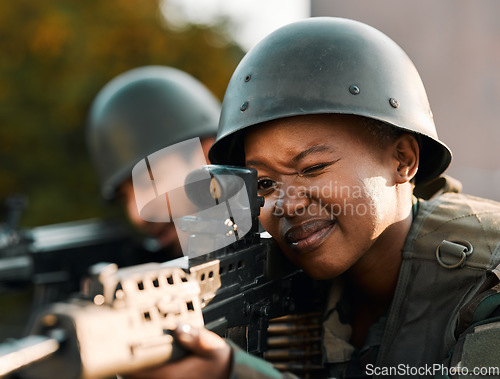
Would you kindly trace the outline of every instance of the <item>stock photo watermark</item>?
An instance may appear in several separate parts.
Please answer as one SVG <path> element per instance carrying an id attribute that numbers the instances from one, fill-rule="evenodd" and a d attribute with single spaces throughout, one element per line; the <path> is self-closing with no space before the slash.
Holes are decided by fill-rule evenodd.
<path id="1" fill-rule="evenodd" d="M 273 213 L 277 216 L 284 216 L 288 213 L 292 213 L 297 216 L 302 216 L 304 215 L 328 217 L 332 219 L 342 216 L 364 216 L 376 214 L 376 209 L 366 188 L 358 185 L 353 186 L 339 185 L 336 181 L 322 186 L 288 186 L 284 187 L 281 182 L 276 184 L 275 191 L 276 200 Z M 302 206 L 294 203 L 300 203 L 301 199 L 310 199 L 314 206 Z M 285 206 L 285 202 L 290 202 L 293 206 Z"/>
<path id="2" fill-rule="evenodd" d="M 438 375 L 455 376 L 463 376 L 472 375 L 475 377 L 479 376 L 484 377 L 496 377 L 500 376 L 500 367 L 474 367 L 470 368 L 463 366 L 448 367 L 441 364 L 435 364 L 416 367 L 405 364 L 400 364 L 396 366 L 388 367 L 377 367 L 372 364 L 368 364 L 365 368 L 365 373 L 370 376 L 374 375 L 377 376 L 434 376 Z"/>

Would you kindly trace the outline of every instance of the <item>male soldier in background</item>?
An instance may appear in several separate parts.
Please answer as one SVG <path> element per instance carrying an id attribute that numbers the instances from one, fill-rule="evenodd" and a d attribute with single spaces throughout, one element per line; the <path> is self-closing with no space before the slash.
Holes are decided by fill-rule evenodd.
<path id="1" fill-rule="evenodd" d="M 158 66 L 145 66 L 128 71 L 111 80 L 97 95 L 91 107 L 88 119 L 87 140 L 92 160 L 99 176 L 102 196 L 106 200 L 120 199 L 132 224 L 148 236 L 149 247 L 152 251 L 162 249 L 166 252 L 165 260 L 182 256 L 181 250 L 174 224 L 170 222 L 149 222 L 140 217 L 137 207 L 131 175 L 133 167 L 146 156 L 166 147 L 199 136 L 206 157 L 216 134 L 220 110 L 220 103 L 206 87 L 190 75 L 175 68 Z"/>

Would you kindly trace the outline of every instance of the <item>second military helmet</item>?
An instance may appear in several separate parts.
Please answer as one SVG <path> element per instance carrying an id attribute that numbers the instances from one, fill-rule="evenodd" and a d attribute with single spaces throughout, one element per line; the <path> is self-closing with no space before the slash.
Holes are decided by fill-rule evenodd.
<path id="1" fill-rule="evenodd" d="M 131 174 L 134 165 L 148 155 L 170 145 L 196 137 L 216 136 L 221 104 L 210 91 L 195 78 L 184 72 L 174 68 L 162 66 L 144 66 L 126 72 L 116 77 L 103 87 L 94 100 L 89 113 L 87 123 L 87 140 L 90 154 L 100 179 L 102 196 L 106 199 L 113 199 L 118 188 Z"/>
<path id="2" fill-rule="evenodd" d="M 448 166 L 451 160 L 451 151 L 438 138 L 427 96 L 418 72 L 404 51 L 393 41 L 383 33 L 363 23 L 341 18 L 319 17 L 295 22 L 273 32 L 248 52 L 236 69 L 230 81 L 224 98 L 217 140 L 208 154 L 212 163 L 244 165 L 243 134 L 248 127 L 284 117 L 311 114 L 351 114 L 375 119 L 421 136 L 420 167 L 415 179 L 417 184 L 426 182 L 440 175 Z"/>

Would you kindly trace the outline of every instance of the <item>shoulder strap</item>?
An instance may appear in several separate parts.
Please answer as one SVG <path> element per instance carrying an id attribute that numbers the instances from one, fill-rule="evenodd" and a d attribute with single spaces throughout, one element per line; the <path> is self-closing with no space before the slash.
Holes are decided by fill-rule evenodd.
<path id="1" fill-rule="evenodd" d="M 469 328 L 478 324 L 485 320 L 488 320 L 500 306 L 500 263 L 496 268 L 488 271 L 486 279 L 469 302 L 462 307 L 459 313 L 455 335 L 457 338 Z"/>
<path id="2" fill-rule="evenodd" d="M 498 346 L 500 339 L 500 264 L 495 269 L 488 271 L 487 278 L 469 302 L 460 309 L 456 334 L 457 342 L 451 351 L 444 368 L 447 372 L 444 378 L 457 378 L 472 375 L 472 377 L 500 377 L 500 369 L 498 363 L 500 359 L 500 350 Z"/>

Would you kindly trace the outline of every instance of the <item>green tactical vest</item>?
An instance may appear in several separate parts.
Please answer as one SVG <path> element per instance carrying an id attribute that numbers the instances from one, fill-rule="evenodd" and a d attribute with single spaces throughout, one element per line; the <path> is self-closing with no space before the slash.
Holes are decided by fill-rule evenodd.
<path id="1" fill-rule="evenodd" d="M 500 263 L 500 203 L 461 194 L 447 193 L 429 201 L 420 200 L 418 210 L 404 246 L 402 263 L 395 295 L 388 316 L 386 327 L 377 359 L 376 367 L 428 367 L 443 362 L 457 341 L 457 322 L 460 309 L 470 301 L 486 278 L 487 270 L 495 268 Z"/>

